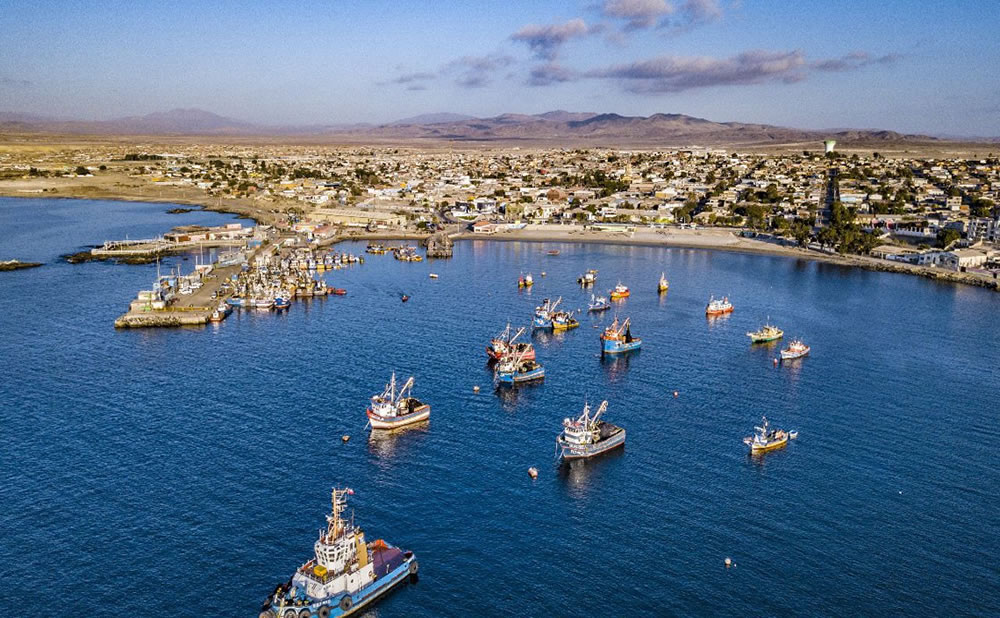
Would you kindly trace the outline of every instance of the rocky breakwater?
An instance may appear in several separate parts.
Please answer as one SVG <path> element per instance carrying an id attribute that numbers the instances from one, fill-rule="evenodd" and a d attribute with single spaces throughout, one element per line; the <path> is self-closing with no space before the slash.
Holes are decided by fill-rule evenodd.
<path id="1" fill-rule="evenodd" d="M 424 240 L 424 244 L 427 249 L 426 253 L 429 258 L 448 258 L 453 256 L 453 240 L 446 232 L 442 231 L 433 234 Z"/>

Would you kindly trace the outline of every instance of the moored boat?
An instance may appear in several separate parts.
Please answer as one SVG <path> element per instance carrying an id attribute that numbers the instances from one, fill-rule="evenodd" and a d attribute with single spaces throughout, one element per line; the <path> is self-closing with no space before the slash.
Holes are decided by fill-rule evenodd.
<path id="1" fill-rule="evenodd" d="M 520 288 L 531 287 L 534 283 L 532 275 L 530 273 L 525 276 L 520 276 L 518 282 L 518 287 Z"/>
<path id="2" fill-rule="evenodd" d="M 761 426 L 755 426 L 756 433 L 752 436 L 744 438 L 743 442 L 750 447 L 752 453 L 758 453 L 781 448 L 787 445 L 789 438 L 788 432 L 780 429 L 772 429 L 769 425 L 768 419 L 764 415 Z"/>
<path id="3" fill-rule="evenodd" d="M 780 355 L 782 360 L 792 360 L 804 357 L 809 354 L 811 348 L 803 343 L 802 341 L 796 339 L 791 342 L 787 348 L 781 350 Z"/>
<path id="4" fill-rule="evenodd" d="M 542 304 L 535 309 L 535 316 L 532 322 L 533 328 L 552 328 L 552 316 L 556 313 L 556 309 L 562 300 L 560 296 L 556 301 L 551 301 L 547 298 L 543 300 Z"/>
<path id="5" fill-rule="evenodd" d="M 732 313 L 734 307 L 727 297 L 723 297 L 722 299 L 716 299 L 712 296 L 706 308 L 706 315 L 711 316 L 717 316 Z"/>
<path id="6" fill-rule="evenodd" d="M 517 332 L 512 334 L 512 326 L 508 323 L 506 329 L 496 337 L 491 340 L 490 345 L 486 347 L 486 352 L 490 359 L 498 361 L 507 355 L 520 355 L 526 360 L 535 360 L 535 351 L 531 343 L 521 342 L 516 342 L 516 340 L 526 329 L 520 328 Z"/>
<path id="7" fill-rule="evenodd" d="M 258 618 L 326 618 L 350 615 L 368 606 L 399 583 L 418 576 L 418 563 L 412 552 L 402 550 L 380 539 L 369 543 L 365 541 L 364 531 L 354 526 L 354 518 L 342 517 L 346 504 L 346 497 L 355 493 L 350 489 L 332 489 L 332 511 L 314 546 L 314 556 L 296 571 L 289 581 L 278 586 L 261 607 Z"/>
<path id="8" fill-rule="evenodd" d="M 582 459 L 595 456 L 624 445 L 626 436 L 624 429 L 599 419 L 606 410 L 608 405 L 608 401 L 603 401 L 596 412 L 591 417 L 589 404 L 585 404 L 582 414 L 576 419 L 564 418 L 563 423 L 563 430 L 556 439 L 557 445 L 560 451 L 559 457 L 564 460 Z"/>
<path id="9" fill-rule="evenodd" d="M 552 249 L 554 250 L 549 250 L 547 251 L 547 255 L 552 256 L 557 256 L 560 254 L 560 250 L 556 249 Z"/>
<path id="10" fill-rule="evenodd" d="M 573 317 L 572 313 L 564 311 L 560 311 L 552 314 L 552 327 L 554 331 L 563 331 L 572 329 L 579 326 L 579 321 Z"/>
<path id="11" fill-rule="evenodd" d="M 340 295 L 342 296 L 347 294 L 347 290 L 343 288 L 330 288 L 330 293 L 334 295 Z"/>
<path id="12" fill-rule="evenodd" d="M 766 322 L 761 328 L 755 331 L 747 332 L 746 335 L 750 338 L 752 343 L 765 343 L 775 341 L 783 337 L 783 331 L 777 327 Z"/>
<path id="13" fill-rule="evenodd" d="M 577 282 L 582 285 L 585 286 L 593 285 L 595 283 L 598 270 L 590 269 L 582 275 L 578 277 Z"/>
<path id="14" fill-rule="evenodd" d="M 628 287 L 619 282 L 615 287 L 610 293 L 610 298 L 612 301 L 619 300 L 626 298 L 630 296 L 630 291 Z"/>
<path id="15" fill-rule="evenodd" d="M 607 310 L 612 307 L 606 297 L 592 295 L 591 300 L 588 306 L 588 312 L 599 312 Z"/>
<path id="16" fill-rule="evenodd" d="M 528 360 L 516 353 L 502 358 L 495 368 L 494 378 L 497 384 L 514 385 L 543 379 L 545 374 L 544 367 L 535 360 Z"/>
<path id="17" fill-rule="evenodd" d="M 661 293 L 667 292 L 669 288 L 669 283 L 665 276 L 665 273 L 661 273 L 661 276 L 658 283 L 658 292 Z"/>
<path id="18" fill-rule="evenodd" d="M 627 352 L 639 349 L 641 346 L 641 339 L 633 337 L 630 330 L 630 318 L 626 318 L 620 325 L 617 316 L 611 325 L 608 326 L 600 336 L 602 343 L 602 352 L 605 354 L 614 354 Z"/>
<path id="19" fill-rule="evenodd" d="M 395 429 L 427 420 L 431 411 L 430 405 L 422 402 L 413 397 L 409 396 L 414 383 L 414 377 L 410 377 L 397 392 L 395 374 L 393 373 L 383 392 L 371 398 L 371 404 L 365 411 L 372 429 Z"/>
<path id="20" fill-rule="evenodd" d="M 281 310 L 286 309 L 290 307 L 290 299 L 281 296 L 277 296 L 274 300 L 274 308 L 277 310 Z"/>

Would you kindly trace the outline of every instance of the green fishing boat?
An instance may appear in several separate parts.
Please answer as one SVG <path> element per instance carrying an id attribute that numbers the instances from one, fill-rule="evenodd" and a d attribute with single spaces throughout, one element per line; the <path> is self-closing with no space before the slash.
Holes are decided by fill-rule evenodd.
<path id="1" fill-rule="evenodd" d="M 750 338 L 752 343 L 765 343 L 775 341 L 783 337 L 783 331 L 775 326 L 770 324 L 766 324 L 759 329 L 760 330 L 745 333 Z"/>

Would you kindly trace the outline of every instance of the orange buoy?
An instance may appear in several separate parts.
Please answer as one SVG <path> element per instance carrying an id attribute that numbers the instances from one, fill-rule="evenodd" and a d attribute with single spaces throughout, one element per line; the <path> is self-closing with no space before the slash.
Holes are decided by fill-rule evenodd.
<path id="1" fill-rule="evenodd" d="M 342 438 L 342 442 L 346 443 L 347 442 L 349 441 L 350 437 L 349 435 L 343 435 Z"/>

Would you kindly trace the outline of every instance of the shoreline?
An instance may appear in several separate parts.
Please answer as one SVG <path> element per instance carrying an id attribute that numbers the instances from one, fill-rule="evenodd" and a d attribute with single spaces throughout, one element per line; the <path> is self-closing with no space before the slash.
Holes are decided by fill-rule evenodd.
<path id="1" fill-rule="evenodd" d="M 485 235 L 463 232 L 453 235 L 452 240 L 481 240 L 501 242 L 574 242 L 623 246 L 642 246 L 724 251 L 809 260 L 872 271 L 920 276 L 937 281 L 970 285 L 1000 292 L 1000 279 L 980 275 L 902 263 L 864 256 L 820 252 L 795 246 L 781 245 L 757 239 L 740 237 L 735 229 L 717 228 L 648 230 L 640 227 L 629 237 L 617 232 L 589 231 L 578 227 L 553 224 L 532 224 L 537 227 Z M 236 203 L 231 200 L 226 203 L 204 199 L 181 197 L 156 197 L 121 195 L 57 195 L 42 193 L 11 193 L 0 185 L 0 197 L 95 200 L 191 205 L 207 211 L 231 214 L 259 223 L 268 218 L 262 210 L 248 204 Z M 360 231 L 332 237 L 322 242 L 320 246 L 332 246 L 343 241 L 384 240 L 411 240 L 420 242 L 429 237 L 430 233 L 406 232 L 375 232 Z"/>

